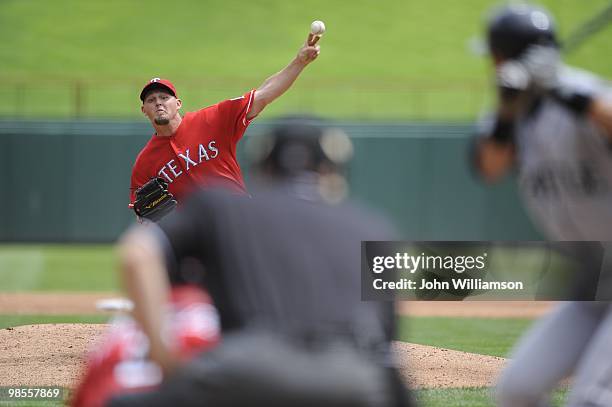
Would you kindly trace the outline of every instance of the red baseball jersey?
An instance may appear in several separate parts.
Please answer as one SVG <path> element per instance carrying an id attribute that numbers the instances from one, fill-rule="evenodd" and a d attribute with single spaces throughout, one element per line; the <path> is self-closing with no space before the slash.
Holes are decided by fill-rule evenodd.
<path id="1" fill-rule="evenodd" d="M 197 187 L 221 186 L 240 193 L 246 193 L 246 189 L 236 155 L 236 146 L 250 123 L 247 116 L 252 107 L 255 90 L 252 90 L 241 97 L 227 100 L 195 112 L 186 113 L 175 133 L 169 137 L 154 135 L 139 154 L 132 169 L 130 203 L 135 201 L 135 190 L 157 175 L 167 180 L 169 185 L 169 191 L 181 202 L 193 190 Z"/>

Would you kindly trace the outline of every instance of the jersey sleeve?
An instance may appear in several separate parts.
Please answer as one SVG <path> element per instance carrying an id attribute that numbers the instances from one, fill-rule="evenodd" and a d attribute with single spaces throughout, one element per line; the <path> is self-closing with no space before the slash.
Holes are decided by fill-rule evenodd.
<path id="1" fill-rule="evenodd" d="M 493 132 L 495 126 L 496 116 L 495 112 L 487 111 L 489 112 L 482 113 L 476 122 L 474 130 L 475 130 L 475 136 L 479 139 L 483 138 L 490 137 Z"/>
<path id="2" fill-rule="evenodd" d="M 242 96 L 235 98 L 223 101 L 218 104 L 218 111 L 220 123 L 223 127 L 223 130 L 228 137 L 233 143 L 237 143 L 241 139 L 252 119 L 247 119 L 247 115 L 251 111 L 254 99 L 255 90 L 251 90 Z"/>

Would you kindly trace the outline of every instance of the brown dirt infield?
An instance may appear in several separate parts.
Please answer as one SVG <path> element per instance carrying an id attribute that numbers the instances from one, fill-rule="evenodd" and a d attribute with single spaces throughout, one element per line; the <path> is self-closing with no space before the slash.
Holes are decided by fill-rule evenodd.
<path id="1" fill-rule="evenodd" d="M 20 292 L 16 293 L 0 293 L 0 313 L 5 314 L 23 314 L 46 315 L 62 315 L 95 314 L 99 313 L 95 306 L 96 301 L 107 298 L 114 298 L 120 296 L 120 293 L 105 292 L 97 292 L 93 293 L 83 292 L 35 292 Z"/>
<path id="2" fill-rule="evenodd" d="M 398 312 L 403 315 L 420 317 L 425 316 L 470 317 L 515 318 L 536 318 L 549 311 L 555 302 L 514 301 L 510 302 L 498 301 L 467 301 L 461 302 L 405 301 L 397 303 Z M 52 292 L 48 293 L 0 293 L 0 314 L 60 314 L 94 314 L 100 312 L 95 309 L 95 302 L 101 299 L 120 296 L 119 293 Z"/>
<path id="3" fill-rule="evenodd" d="M 107 325 L 101 324 L 43 324 L 22 326 L 0 330 L 0 386 L 15 385 L 55 385 L 74 387 L 83 365 L 83 358 L 87 351 L 103 333 Z M 419 345 L 397 342 L 395 349 L 404 377 L 415 388 L 473 387 L 490 386 L 507 359 Z M 472 302 L 404 302 L 398 304 L 398 312 L 410 316 L 488 317 L 534 318 L 548 311 L 553 303 L 513 302 L 493 302 L 476 301 Z M 100 313 L 95 308 L 95 301 L 111 297 L 118 297 L 118 293 L 1 293 L 0 298 L 0 314 L 91 314 Z"/>
<path id="4" fill-rule="evenodd" d="M 100 337 L 106 328 L 106 324 L 41 324 L 21 326 L 0 330 L 0 386 L 28 385 L 33 386 L 47 386 L 56 385 L 71 388 L 77 384 L 79 375 L 84 365 L 83 358 L 87 351 Z M 490 386 L 505 362 L 505 359 L 400 342 L 395 342 L 395 349 L 404 377 L 413 388 L 479 387 Z"/>
<path id="5" fill-rule="evenodd" d="M 550 311 L 556 302 L 536 301 L 467 301 L 462 302 L 444 301 L 404 301 L 397 304 L 397 312 L 403 315 L 418 317 L 470 317 L 493 318 L 524 318 L 531 319 L 540 317 Z"/>

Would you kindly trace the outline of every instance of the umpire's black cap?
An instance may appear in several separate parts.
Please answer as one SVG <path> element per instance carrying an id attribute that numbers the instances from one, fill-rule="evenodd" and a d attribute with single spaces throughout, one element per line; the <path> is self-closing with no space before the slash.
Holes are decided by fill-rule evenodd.
<path id="1" fill-rule="evenodd" d="M 290 177 L 305 172 L 341 172 L 352 157 L 353 149 L 352 143 L 344 131 L 330 125 L 324 120 L 311 116 L 288 116 L 279 120 L 266 134 L 253 138 L 249 151 L 251 162 L 257 170 L 262 170 L 273 176 Z"/>

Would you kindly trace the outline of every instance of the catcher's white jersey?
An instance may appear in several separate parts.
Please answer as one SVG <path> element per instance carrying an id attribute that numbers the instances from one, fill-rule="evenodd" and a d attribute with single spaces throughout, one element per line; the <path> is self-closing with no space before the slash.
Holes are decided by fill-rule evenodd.
<path id="1" fill-rule="evenodd" d="M 546 97 L 536 109 L 518 120 L 515 135 L 517 151 L 519 188 L 528 211 L 550 240 L 612 240 L 612 143 L 602 130 L 585 117 L 578 116 L 550 97 Z M 588 73 L 565 67 L 561 80 L 570 83 L 572 89 L 587 89 L 597 95 L 612 96 L 611 90 L 606 83 Z"/>

